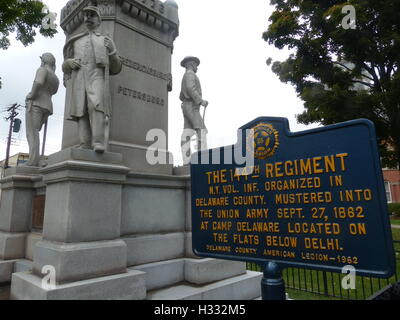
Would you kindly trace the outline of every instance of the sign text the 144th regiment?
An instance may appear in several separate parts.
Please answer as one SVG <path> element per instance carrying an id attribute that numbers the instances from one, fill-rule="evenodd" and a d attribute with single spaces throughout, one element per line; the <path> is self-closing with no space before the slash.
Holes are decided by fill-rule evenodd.
<path id="1" fill-rule="evenodd" d="M 193 156 L 191 168 L 192 184 L 192 215 L 193 249 L 198 256 L 262 263 L 273 261 L 283 266 L 298 266 L 324 270 L 340 271 L 344 265 L 353 265 L 360 275 L 387 277 L 393 275 L 395 262 L 382 175 L 373 124 L 367 120 L 358 120 L 298 133 L 290 133 L 286 118 L 259 118 L 239 130 L 249 134 L 241 134 L 237 145 L 233 146 L 232 151 L 238 148 L 245 152 L 252 152 L 252 163 L 240 164 L 226 159 L 228 147 L 204 151 Z M 215 158 L 223 159 L 219 165 L 212 162 Z"/>

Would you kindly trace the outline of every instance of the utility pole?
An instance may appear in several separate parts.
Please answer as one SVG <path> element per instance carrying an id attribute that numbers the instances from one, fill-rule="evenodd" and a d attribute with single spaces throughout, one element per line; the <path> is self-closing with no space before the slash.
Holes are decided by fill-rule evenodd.
<path id="1" fill-rule="evenodd" d="M 10 149 L 11 145 L 12 134 L 14 126 L 15 118 L 20 114 L 16 111 L 21 107 L 19 104 L 15 103 L 6 110 L 9 114 L 9 116 L 5 118 L 6 121 L 10 121 L 9 133 L 8 137 L 7 146 L 6 157 L 4 166 L 4 170 L 6 170 L 9 166 Z"/>

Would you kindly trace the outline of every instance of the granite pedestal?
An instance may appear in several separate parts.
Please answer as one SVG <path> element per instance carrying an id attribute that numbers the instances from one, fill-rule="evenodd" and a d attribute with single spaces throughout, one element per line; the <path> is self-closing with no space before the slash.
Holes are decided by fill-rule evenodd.
<path id="1" fill-rule="evenodd" d="M 33 167 L 18 167 L 6 169 L 5 176 L 0 182 L 2 189 L 0 207 L 0 283 L 9 282 L 11 279 L 11 275 L 14 269 L 14 264 L 17 259 L 23 259 L 25 256 L 25 243 L 27 235 L 30 231 L 31 221 L 32 203 L 35 192 L 34 185 L 37 180 L 40 180 L 39 168 Z"/>
<path id="2" fill-rule="evenodd" d="M 129 297 L 129 291 L 134 287 L 130 297 L 137 299 L 145 296 L 145 284 L 142 275 L 127 270 L 127 245 L 120 239 L 121 209 L 122 186 L 130 169 L 122 165 L 121 155 L 111 153 L 97 154 L 93 151 L 70 148 L 50 156 L 47 167 L 41 170 L 46 188 L 45 216 L 42 241 L 37 242 L 34 249 L 33 272 L 15 274 L 12 282 L 11 299 L 68 299 L 72 293 L 78 292 L 82 299 L 101 297 L 92 293 L 95 287 L 111 288 L 102 293 L 101 298 L 108 299 L 121 299 L 121 291 L 123 297 Z M 55 270 L 54 279 L 57 288 L 46 290 L 42 287 L 43 269 L 49 265 Z"/>

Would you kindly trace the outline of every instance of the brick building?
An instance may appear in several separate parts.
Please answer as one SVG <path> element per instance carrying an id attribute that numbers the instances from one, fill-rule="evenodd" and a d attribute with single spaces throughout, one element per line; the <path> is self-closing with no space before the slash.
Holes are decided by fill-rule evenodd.
<path id="1" fill-rule="evenodd" d="M 386 194 L 388 203 L 399 202 L 400 202 L 400 171 L 396 169 L 383 169 L 383 173 L 385 185 Z"/>

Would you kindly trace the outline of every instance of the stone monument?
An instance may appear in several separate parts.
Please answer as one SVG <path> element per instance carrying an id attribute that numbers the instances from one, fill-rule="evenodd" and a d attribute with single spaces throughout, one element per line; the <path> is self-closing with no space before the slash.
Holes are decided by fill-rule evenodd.
<path id="1" fill-rule="evenodd" d="M 122 153 L 124 164 L 134 170 L 155 173 L 172 174 L 172 160 L 170 165 L 149 165 L 146 159 L 147 148 L 152 145 L 155 141 L 145 141 L 148 131 L 157 128 L 168 134 L 168 92 L 172 90 L 171 59 L 174 41 L 179 33 L 179 21 L 177 4 L 172 0 L 162 2 L 158 0 L 148 0 L 144 1 L 134 0 L 98 0 L 98 7 L 102 16 L 102 24 L 98 31 L 114 40 L 118 52 L 118 56 L 123 66 L 122 71 L 117 75 L 111 77 L 109 82 L 111 103 L 113 111 L 109 126 L 109 151 Z M 61 26 L 64 30 L 67 38 L 67 43 L 77 35 L 85 31 L 83 9 L 89 2 L 85 0 L 68 1 L 68 5 L 61 12 Z M 80 145 L 80 141 L 76 135 L 78 123 L 65 120 L 63 134 L 62 148 Z M 160 150 L 167 159 L 173 158 L 167 150 Z M 65 114 L 66 120 L 70 112 L 67 100 Z M 67 87 L 67 98 L 71 93 L 71 89 Z"/>
<path id="2" fill-rule="evenodd" d="M 244 263 L 196 258 L 192 251 L 190 176 L 174 174 L 172 165 L 153 166 L 146 162 L 146 154 L 149 144 L 146 140 L 146 131 L 156 128 L 167 132 L 168 112 L 168 91 L 172 89 L 171 60 L 174 39 L 178 34 L 178 8 L 175 1 L 102 0 L 97 2 L 102 21 L 100 33 L 113 40 L 115 47 L 109 47 L 109 55 L 118 47 L 119 59 L 123 66 L 120 73 L 110 77 L 110 97 L 113 108 L 110 120 L 109 149 L 103 151 L 80 148 L 77 121 L 64 121 L 63 150 L 48 157 L 48 166 L 34 172 L 20 172 L 14 168 L 9 169 L 1 183 L 4 195 L 0 209 L 0 279 L 11 279 L 11 299 L 18 299 L 203 299 L 254 299 L 260 295 L 261 274 L 247 271 Z M 67 35 L 67 46 L 78 34 L 85 32 L 84 17 L 85 8 L 93 3 L 85 0 L 72 0 L 62 11 L 61 24 Z M 32 225 L 33 204 L 38 196 L 45 196 L 43 230 L 35 230 Z M 70 115 L 72 105 L 67 102 L 72 87 L 68 84 L 65 115 Z"/>
<path id="3" fill-rule="evenodd" d="M 40 67 L 37 71 L 31 92 L 26 96 L 26 132 L 29 149 L 29 159 L 26 166 L 39 166 L 40 154 L 40 142 L 39 133 L 43 125 L 47 125 L 48 117 L 53 114 L 52 96 L 57 93 L 59 86 L 59 80 L 55 74 L 56 64 L 56 60 L 52 53 L 45 53 L 40 57 L 42 62 Z"/>
<path id="4" fill-rule="evenodd" d="M 196 57 L 190 56 L 183 59 L 181 66 L 187 69 L 182 80 L 180 99 L 182 102 L 182 108 L 184 119 L 184 129 L 181 138 L 181 143 L 183 162 L 185 165 L 189 163 L 191 155 L 190 145 L 190 141 L 193 135 L 196 135 L 197 141 L 197 149 L 198 151 L 207 149 L 207 128 L 206 128 L 204 116 L 202 117 L 200 113 L 200 105 L 207 109 L 208 101 L 204 100 L 202 96 L 202 90 L 199 78 L 196 74 L 201 61 Z"/>

